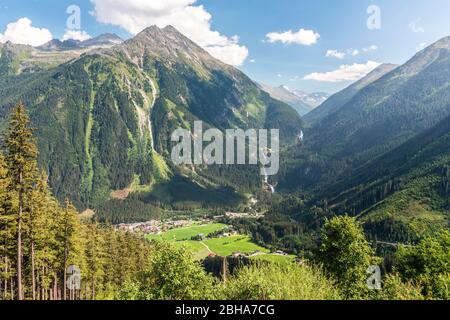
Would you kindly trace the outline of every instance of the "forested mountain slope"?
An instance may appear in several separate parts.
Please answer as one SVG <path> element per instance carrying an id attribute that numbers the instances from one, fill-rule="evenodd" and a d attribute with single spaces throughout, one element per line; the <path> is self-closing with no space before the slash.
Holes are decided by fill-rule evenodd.
<path id="1" fill-rule="evenodd" d="M 348 213 L 353 215 L 357 215 L 365 222 L 368 230 L 379 237 L 393 241 L 408 241 L 428 233 L 432 230 L 449 226 L 450 218 L 450 116 L 435 126 L 418 135 L 399 147 L 361 167 L 351 176 L 347 177 L 323 190 L 322 196 L 327 197 L 329 206 L 338 214 Z"/>
<path id="2" fill-rule="evenodd" d="M 239 221 L 238 225 L 251 233 L 256 240 L 266 244 L 296 251 L 314 251 L 317 245 L 318 230 L 326 220 L 336 216 L 350 215 L 357 218 L 364 226 L 367 236 L 372 240 L 378 241 L 378 248 L 392 252 L 398 243 L 412 243 L 435 234 L 441 229 L 449 229 L 450 225 L 450 115 L 435 126 L 419 134 L 400 146 L 355 169 L 352 174 L 341 176 L 338 181 L 322 184 L 309 191 L 301 190 L 290 195 L 283 194 L 274 198 L 269 206 L 268 214 L 258 222 L 248 221 Z"/>
<path id="3" fill-rule="evenodd" d="M 352 159 L 352 161 L 363 161 L 396 147 L 418 133 L 434 125 L 450 113 L 450 36 L 439 41 L 420 52 L 408 62 L 363 89 L 344 106 L 338 111 L 329 116 L 312 128 L 310 140 L 313 149 L 337 159 Z"/>
<path id="4" fill-rule="evenodd" d="M 278 178 L 280 188 L 289 190 L 299 189 L 305 192 L 319 192 L 316 188 L 328 185 L 343 177 L 353 175 L 353 171 L 365 163 L 401 145 L 414 136 L 433 126 L 450 114 L 450 37 L 447 37 L 426 48 L 406 63 L 390 72 L 362 89 L 348 102 L 307 130 L 302 145 L 291 148 L 283 159 L 282 169 Z"/>
<path id="5" fill-rule="evenodd" d="M 399 65 L 389 64 L 382 64 L 366 76 L 360 80 L 354 83 L 348 87 L 330 97 L 318 107 L 305 115 L 304 119 L 311 124 L 316 124 L 316 123 L 337 111 L 347 103 L 361 90 L 372 83 L 376 81 L 388 73 L 395 69 Z"/>

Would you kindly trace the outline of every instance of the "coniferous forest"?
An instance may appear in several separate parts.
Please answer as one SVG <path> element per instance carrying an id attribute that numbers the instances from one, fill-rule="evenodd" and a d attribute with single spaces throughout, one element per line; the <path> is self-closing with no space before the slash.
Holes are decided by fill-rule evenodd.
<path id="1" fill-rule="evenodd" d="M 3 152 L 0 158 L 0 193 L 1 197 L 0 226 L 1 237 L 0 290 L 2 299 L 18 299 L 51 300 L 113 298 L 120 287 L 143 269 L 149 252 L 149 244 L 131 234 L 117 231 L 109 225 L 101 225 L 92 221 L 82 221 L 76 208 L 68 201 L 60 203 L 55 199 L 49 186 L 47 174 L 39 169 L 37 163 L 38 152 L 24 105 L 20 104 L 12 112 L 10 122 L 3 141 Z M 70 266 L 77 266 L 83 277 L 79 279 L 83 286 L 69 291 L 72 286 L 66 281 L 78 281 L 76 272 L 70 275 L 67 274 Z"/>
<path id="2" fill-rule="evenodd" d="M 449 299 L 450 232 L 443 230 L 413 246 L 401 246 L 390 260 L 390 270 L 384 274 L 382 290 L 370 291 L 367 286 L 367 268 L 382 261 L 366 238 L 362 226 L 353 218 L 346 216 L 330 219 L 325 218 L 322 228 L 318 232 L 318 247 L 309 257 L 296 264 L 258 263 L 241 260 L 227 262 L 219 259 L 219 264 L 208 258 L 202 263 L 194 260 L 191 252 L 183 247 L 178 248 L 167 242 L 149 241 L 133 233 L 118 230 L 110 225 L 97 223 L 91 218 L 83 218 L 68 200 L 61 205 L 54 197 L 47 183 L 47 175 L 37 166 L 38 151 L 25 107 L 20 102 L 12 111 L 3 143 L 3 153 L 0 159 L 0 194 L 1 198 L 0 225 L 1 236 L 0 299 L 53 300 L 120 299 L 127 300 L 156 300 L 223 299 L 238 300 L 315 299 Z"/>

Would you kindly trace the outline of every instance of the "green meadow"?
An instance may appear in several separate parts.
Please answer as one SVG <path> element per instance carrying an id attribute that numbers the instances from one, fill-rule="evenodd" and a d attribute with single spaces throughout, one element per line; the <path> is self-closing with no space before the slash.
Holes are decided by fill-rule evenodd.
<path id="1" fill-rule="evenodd" d="M 215 254 L 221 256 L 230 256 L 236 253 L 250 254 L 258 252 L 261 254 L 251 257 L 252 260 L 257 260 L 275 262 L 290 262 L 295 260 L 295 256 L 284 256 L 271 254 L 269 250 L 254 243 L 249 236 L 241 235 L 219 238 L 215 238 L 203 241 L 193 241 L 192 238 L 201 234 L 206 236 L 214 232 L 219 231 L 227 227 L 227 225 L 221 224 L 210 224 L 206 225 L 198 225 L 170 230 L 159 235 L 152 235 L 147 238 L 151 240 L 162 240 L 174 242 L 177 247 L 184 247 L 193 252 L 195 260 L 200 260 L 205 258 L 210 254 Z"/>
<path id="2" fill-rule="evenodd" d="M 218 255 L 223 256 L 229 256 L 235 253 L 242 253 L 246 254 L 251 253 L 258 251 L 265 253 L 269 253 L 270 251 L 252 242 L 250 237 L 246 236 L 238 235 L 240 236 L 234 236 L 223 238 L 216 238 L 204 241 L 205 244 L 209 247 L 211 251 Z"/>
<path id="3" fill-rule="evenodd" d="M 205 225 L 195 225 L 187 227 L 174 229 L 163 233 L 160 235 L 152 235 L 148 236 L 148 239 L 153 240 L 181 241 L 191 240 L 195 236 L 202 234 L 206 236 L 214 232 L 219 231 L 227 227 L 226 225 L 222 224 L 209 224 Z"/>

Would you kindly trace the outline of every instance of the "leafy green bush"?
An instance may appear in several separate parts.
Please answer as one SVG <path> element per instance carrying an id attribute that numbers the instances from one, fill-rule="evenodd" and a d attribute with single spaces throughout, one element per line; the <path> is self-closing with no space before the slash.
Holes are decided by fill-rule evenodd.
<path id="1" fill-rule="evenodd" d="M 343 292 L 345 297 L 349 299 L 356 299 L 363 298 L 368 292 L 366 283 L 368 278 L 367 271 L 370 266 L 376 262 L 373 251 L 366 239 L 361 225 L 353 218 L 345 216 L 327 220 L 323 228 L 322 233 L 321 245 L 319 255 L 319 259 L 324 266 L 326 271 L 333 275 Z"/>
<path id="2" fill-rule="evenodd" d="M 375 292 L 375 299 L 388 300 L 423 300 L 424 298 L 421 292 L 421 287 L 414 285 L 411 281 L 403 282 L 400 276 L 396 274 L 390 274 L 385 277 L 383 283 L 383 287 L 381 292 Z"/>
<path id="3" fill-rule="evenodd" d="M 397 269 L 404 280 L 410 280 L 423 287 L 423 294 L 430 299 L 450 299 L 450 231 L 446 230 L 441 230 L 437 235 L 425 238 L 419 245 L 410 247 L 401 247 L 397 254 L 397 259 L 395 267 Z"/>
<path id="4" fill-rule="evenodd" d="M 320 268 L 308 266 L 301 266 L 293 264 L 273 264 L 267 264 L 253 265 L 243 268 L 223 286 L 220 292 L 220 298 L 232 300 L 333 300 L 341 298 L 341 294 L 332 281 L 327 278 Z"/>
<path id="5" fill-rule="evenodd" d="M 207 274 L 198 262 L 194 262 L 191 252 L 183 248 L 178 248 L 167 242 L 154 242 L 154 249 L 151 255 L 148 267 L 135 282 L 130 282 L 123 288 L 119 294 L 119 299 L 124 300 L 196 300 L 211 299 L 213 295 L 214 278 Z"/>

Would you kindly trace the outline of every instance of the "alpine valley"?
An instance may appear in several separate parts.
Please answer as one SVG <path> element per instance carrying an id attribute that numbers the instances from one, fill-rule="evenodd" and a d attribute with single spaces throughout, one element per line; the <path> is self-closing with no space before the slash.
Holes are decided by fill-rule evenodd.
<path id="1" fill-rule="evenodd" d="M 68 198 L 81 210 L 92 209 L 101 217 L 115 222 L 148 220 L 158 217 L 160 209 L 181 210 L 209 209 L 220 210 L 257 210 L 265 216 L 257 220 L 236 221 L 236 225 L 245 230 L 259 243 L 295 253 L 314 251 L 317 233 L 327 217 L 348 214 L 359 218 L 371 238 L 391 243 L 414 241 L 450 224 L 450 37 L 444 38 L 421 51 L 403 65 L 384 64 L 356 83 L 329 98 L 323 94 L 310 95 L 289 90 L 285 87 L 275 88 L 255 83 L 239 70 L 217 60 L 171 26 L 161 29 L 153 25 L 125 42 L 114 35 L 104 35 L 84 42 L 55 40 L 40 47 L 33 47 L 8 43 L 0 45 L 0 130 L 6 129 L 9 111 L 21 100 L 27 108 L 37 137 L 40 165 L 47 171 L 54 195 L 62 201 Z M 230 128 L 252 128 L 281 129 L 281 172 L 271 181 L 265 181 L 256 166 L 175 166 L 170 160 L 172 132 L 180 127 L 191 131 L 194 121 L 202 120 L 205 127 L 223 130 Z M 270 187 L 277 189 L 270 195 Z"/>

